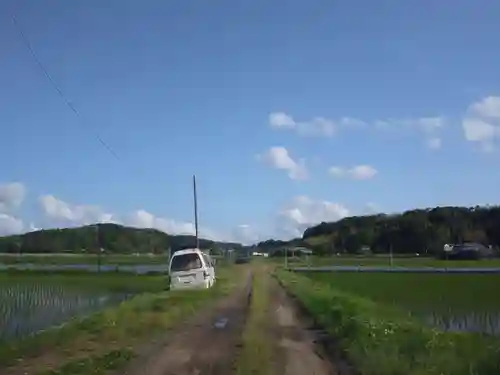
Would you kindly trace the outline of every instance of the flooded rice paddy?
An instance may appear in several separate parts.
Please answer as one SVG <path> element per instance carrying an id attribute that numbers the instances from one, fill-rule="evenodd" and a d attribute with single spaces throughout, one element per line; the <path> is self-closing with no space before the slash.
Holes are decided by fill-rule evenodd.
<path id="1" fill-rule="evenodd" d="M 0 286 L 0 341 L 23 337 L 63 323 L 77 316 L 84 316 L 109 306 L 117 304 L 130 297 L 131 293 L 112 293 L 81 290 L 63 285 L 42 282 L 26 283 L 9 282 Z"/>
<path id="2" fill-rule="evenodd" d="M 24 337 L 62 324 L 74 318 L 83 317 L 108 307 L 114 306 L 142 292 L 160 292 L 165 290 L 168 284 L 164 275 L 156 276 L 131 274 L 127 273 L 105 272 L 99 274 L 87 272 L 23 272 L 0 272 L 0 342 Z"/>
<path id="3" fill-rule="evenodd" d="M 379 303 L 396 307 L 409 313 L 429 326 L 435 327 L 445 331 L 482 333 L 500 336 L 500 296 L 497 291 L 500 284 L 500 274 L 430 273 L 388 273 L 362 272 L 358 273 L 340 272 L 311 272 L 307 275 L 316 280 L 330 284 L 336 288 L 350 293 L 369 298 Z"/>

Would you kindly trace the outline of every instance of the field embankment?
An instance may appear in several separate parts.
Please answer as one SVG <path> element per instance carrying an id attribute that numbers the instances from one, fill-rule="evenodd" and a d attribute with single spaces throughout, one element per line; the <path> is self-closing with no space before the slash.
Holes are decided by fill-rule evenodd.
<path id="1" fill-rule="evenodd" d="M 371 266 L 421 268 L 489 268 L 500 267 L 500 259 L 498 258 L 479 260 L 441 260 L 429 257 L 423 257 L 395 256 L 391 259 L 388 254 L 373 256 L 350 256 L 346 255 L 338 256 L 316 256 L 293 258 L 289 257 L 287 261 L 289 266 L 304 266 L 308 265 L 315 266 Z M 285 257 L 273 258 L 275 263 L 285 264 Z"/>
<path id="2" fill-rule="evenodd" d="M 428 327 L 412 316 L 399 306 L 391 306 L 380 298 L 378 303 L 363 295 L 361 281 L 351 289 L 347 288 L 348 282 L 327 281 L 281 270 L 277 273 L 279 280 L 289 293 L 295 297 L 315 319 L 335 340 L 337 344 L 359 373 L 366 375 L 384 375 L 389 374 L 414 375 L 418 374 L 463 375 L 467 374 L 496 375 L 500 372 L 500 340 L 493 336 L 468 333 L 444 332 L 440 329 Z M 403 288 L 406 294 L 419 293 L 413 289 Z M 366 279 L 364 289 L 370 288 L 369 283 Z M 352 278 L 364 276 L 357 274 L 351 274 Z M 371 287 L 377 288 L 376 284 Z"/>
<path id="3" fill-rule="evenodd" d="M 20 273 L 14 278 L 0 274 L 0 284 L 13 289 L 12 283 L 16 282 L 21 289 L 26 291 L 24 295 L 31 295 L 24 303 L 36 303 L 41 317 L 50 315 L 48 311 L 42 311 L 46 306 L 46 299 L 37 299 L 36 295 L 47 287 L 52 292 L 42 292 L 56 300 L 54 306 L 55 310 L 68 309 L 67 303 L 68 295 L 73 298 L 71 303 L 78 305 L 82 300 L 81 296 L 75 299 L 73 292 L 60 291 L 64 285 L 73 287 L 78 286 L 82 294 L 93 290 L 136 293 L 142 292 L 116 306 L 111 306 L 83 317 L 77 315 L 59 327 L 51 328 L 33 335 L 0 341 L 0 374 L 7 375 L 87 374 L 92 373 L 104 374 L 122 367 L 136 355 L 137 348 L 173 327 L 195 313 L 201 307 L 206 308 L 219 298 L 226 295 L 232 291 L 240 275 L 235 267 L 218 269 L 218 281 L 215 287 L 209 290 L 187 292 L 176 292 L 164 291 L 167 281 L 161 276 L 137 276 L 118 274 L 65 274 L 44 275 L 51 280 L 40 281 L 41 275 L 30 273 Z M 20 307 L 13 304 L 12 309 Z M 42 289 L 39 284 L 45 283 Z"/>
<path id="4" fill-rule="evenodd" d="M 168 256 L 163 254 L 158 255 L 140 254 L 136 255 L 120 254 L 106 254 L 99 256 L 95 254 L 46 254 L 43 253 L 39 254 L 0 254 L 0 264 L 9 265 L 25 264 L 44 265 L 86 264 L 95 265 L 99 263 L 103 265 L 124 265 L 147 264 L 167 264 L 168 260 Z"/>

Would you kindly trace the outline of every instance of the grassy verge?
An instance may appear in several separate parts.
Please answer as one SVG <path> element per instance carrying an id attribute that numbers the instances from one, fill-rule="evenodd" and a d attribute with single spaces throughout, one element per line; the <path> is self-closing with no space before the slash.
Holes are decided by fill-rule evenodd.
<path id="1" fill-rule="evenodd" d="M 47 330 L 30 337 L 14 341 L 0 343 L 0 373 L 9 372 L 32 374 L 59 374 L 104 373 L 121 365 L 134 355 L 134 350 L 138 345 L 171 328 L 176 324 L 193 314 L 201 305 L 205 308 L 219 297 L 226 295 L 232 290 L 238 281 L 238 267 L 218 269 L 218 282 L 214 288 L 207 290 L 180 292 L 162 292 L 141 294 L 115 307 L 104 310 L 82 319 L 75 319 L 59 327 Z M 82 368 L 87 369 L 83 372 L 77 372 Z M 42 373 L 38 369 L 46 369 Z"/>
<path id="2" fill-rule="evenodd" d="M 0 272 L 0 287 L 8 287 L 11 285 L 23 284 L 60 285 L 70 288 L 90 291 L 94 290 L 110 292 L 157 292 L 165 290 L 167 286 L 166 275 L 139 275 L 128 273 L 117 272 L 105 273 L 92 273 L 84 271 L 59 271 L 55 272 L 26 270 L 28 271 L 9 270 L 9 271 Z"/>
<path id="3" fill-rule="evenodd" d="M 302 256 L 299 260 L 289 257 L 288 262 L 290 266 L 304 266 L 308 264 L 312 266 L 382 266 L 387 267 L 391 265 L 390 257 L 386 255 L 380 256 L 326 256 L 322 257 L 316 256 L 312 256 L 308 258 Z M 477 260 L 443 260 L 427 257 L 407 257 L 395 256 L 391 264 L 395 267 L 424 267 L 447 268 L 479 268 L 500 267 L 500 258 Z M 272 258 L 274 262 L 284 264 L 284 257 Z"/>
<path id="4" fill-rule="evenodd" d="M 89 374 L 100 375 L 100 374 L 104 375 L 109 372 L 118 370 L 128 362 L 135 354 L 129 349 L 124 349 L 120 350 L 113 350 L 103 355 L 97 355 L 69 362 L 57 369 L 44 370 L 39 375 L 85 375 Z"/>
<path id="5" fill-rule="evenodd" d="M 0 254 L 0 264 L 12 265 L 29 263 L 33 264 L 46 265 L 82 264 L 88 264 L 97 265 L 99 260 L 97 255 L 93 254 L 82 255 L 80 254 L 68 254 L 64 255 L 58 254 L 48 254 L 32 255 L 28 254 L 24 255 L 10 255 Z M 153 264 L 167 264 L 169 258 L 165 255 L 147 255 L 143 254 L 139 255 L 115 254 L 109 254 L 105 255 L 102 255 L 100 261 L 102 265 L 110 264 L 117 265 Z"/>
<path id="6" fill-rule="evenodd" d="M 424 374 L 435 375 L 496 375 L 500 373 L 500 341 L 495 338 L 473 334 L 455 333 L 445 333 L 423 326 L 398 309 L 375 303 L 370 300 L 340 291 L 332 285 L 310 279 L 303 275 L 278 270 L 277 275 L 284 287 L 301 302 L 311 314 L 338 342 L 340 348 L 362 375 L 419 375 Z"/>
<path id="7" fill-rule="evenodd" d="M 165 254 L 154 255 L 142 254 L 137 255 L 119 254 L 107 254 L 103 255 L 99 258 L 96 254 L 44 254 L 35 255 L 31 254 L 20 255 L 14 254 L 0 254 L 0 264 L 14 266 L 20 264 L 49 265 L 72 265 L 76 264 L 83 265 L 94 265 L 97 267 L 99 260 L 102 265 L 119 265 L 123 266 L 144 265 L 168 265 L 169 257 Z M 222 256 L 212 256 L 219 261 L 224 262 L 226 259 Z"/>
<path id="8" fill-rule="evenodd" d="M 255 267 L 253 278 L 253 287 L 249 314 L 243 334 L 243 346 L 237 360 L 237 369 L 236 374 L 241 375 L 274 375 L 273 366 L 274 349 L 275 345 L 269 331 L 271 325 L 269 320 L 270 312 L 270 305 L 269 274 L 263 266 L 259 265 Z"/>

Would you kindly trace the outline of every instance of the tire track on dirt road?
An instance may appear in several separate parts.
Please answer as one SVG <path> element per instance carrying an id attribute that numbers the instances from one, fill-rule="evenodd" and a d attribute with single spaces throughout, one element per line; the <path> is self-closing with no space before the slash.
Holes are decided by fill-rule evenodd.
<path id="1" fill-rule="evenodd" d="M 229 295 L 207 310 L 206 314 L 202 313 L 192 320 L 185 323 L 174 332 L 167 333 L 163 343 L 153 348 L 149 348 L 139 355 L 122 374 L 127 375 L 227 375 L 233 374 L 234 360 L 241 342 L 242 332 L 245 324 L 252 286 L 252 271 L 248 266 L 245 270 L 246 274 L 241 284 Z"/>
<path id="2" fill-rule="evenodd" d="M 311 325 L 302 312 L 298 308 L 294 302 L 279 283 L 274 278 L 271 282 L 271 310 L 275 326 L 273 330 L 276 336 L 277 352 L 280 359 L 282 375 L 336 375 L 345 374 L 343 367 L 341 363 L 334 363 L 326 352 L 324 347 L 320 343 L 320 337 L 318 337 L 318 333 L 310 329 Z"/>

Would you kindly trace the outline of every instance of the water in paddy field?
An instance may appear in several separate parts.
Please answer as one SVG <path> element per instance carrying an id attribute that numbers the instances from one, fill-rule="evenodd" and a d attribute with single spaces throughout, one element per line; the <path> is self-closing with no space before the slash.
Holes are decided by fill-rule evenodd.
<path id="1" fill-rule="evenodd" d="M 51 327 L 59 325 L 76 316 L 83 316 L 111 305 L 116 304 L 128 298 L 131 294 L 103 293 L 95 293 L 83 291 L 61 285 L 49 285 L 41 283 L 22 283 L 3 286 L 0 289 L 0 341 L 23 337 Z"/>
<path id="2" fill-rule="evenodd" d="M 435 313 L 428 314 L 422 317 L 428 325 L 436 327 L 444 331 L 461 332 L 486 333 L 491 335 L 500 336 L 500 312 L 479 312 L 477 313 L 460 314 L 447 313 L 449 314 Z"/>

